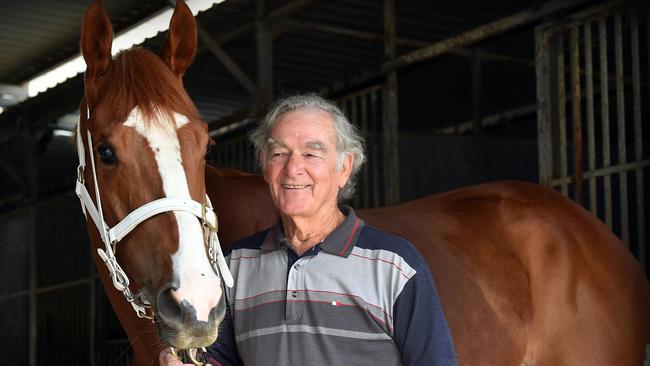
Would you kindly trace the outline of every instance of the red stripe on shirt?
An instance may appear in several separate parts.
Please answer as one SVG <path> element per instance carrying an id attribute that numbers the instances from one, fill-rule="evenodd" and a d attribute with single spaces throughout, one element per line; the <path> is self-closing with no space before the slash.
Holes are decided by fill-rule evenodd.
<path id="1" fill-rule="evenodd" d="M 339 254 L 340 255 L 342 256 L 345 252 L 351 241 L 358 227 L 360 220 L 357 218 L 355 222 L 355 224 L 351 233 L 347 240 L 347 241 L 344 247 Z"/>

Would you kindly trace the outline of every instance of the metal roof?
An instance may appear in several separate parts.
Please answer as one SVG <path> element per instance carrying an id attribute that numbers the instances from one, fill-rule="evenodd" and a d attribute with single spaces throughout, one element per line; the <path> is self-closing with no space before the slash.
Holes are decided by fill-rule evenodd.
<path id="1" fill-rule="evenodd" d="M 84 12 L 90 1 L 76 0 L 62 0 L 56 1 L 40 0 L 20 1 L 0 0 L 0 79 L 0 83 L 17 84 L 79 53 L 79 35 Z M 111 19 L 115 31 L 117 32 L 141 20 L 168 5 L 166 0 L 108 0 L 103 3 Z"/>

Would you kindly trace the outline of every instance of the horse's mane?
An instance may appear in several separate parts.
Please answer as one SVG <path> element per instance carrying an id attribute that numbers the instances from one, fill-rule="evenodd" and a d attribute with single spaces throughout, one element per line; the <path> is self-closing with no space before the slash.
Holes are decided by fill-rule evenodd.
<path id="1" fill-rule="evenodd" d="M 117 119 L 122 121 L 126 118 L 133 107 L 138 106 L 148 121 L 157 121 L 156 114 L 164 113 L 171 117 L 175 111 L 191 119 L 199 119 L 197 110 L 183 87 L 181 79 L 175 76 L 159 57 L 146 49 L 134 48 L 120 52 L 116 56 L 107 70 L 102 76 L 106 80 L 99 91 L 106 103 L 116 115 Z"/>

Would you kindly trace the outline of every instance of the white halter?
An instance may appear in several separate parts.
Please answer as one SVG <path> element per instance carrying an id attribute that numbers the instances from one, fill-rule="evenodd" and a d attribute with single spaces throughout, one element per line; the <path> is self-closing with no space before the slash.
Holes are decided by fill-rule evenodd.
<path id="1" fill-rule="evenodd" d="M 117 290 L 122 292 L 126 299 L 132 306 L 140 318 L 152 318 L 146 314 L 146 308 L 150 306 L 141 292 L 134 296 L 129 288 L 129 280 L 125 272 L 119 265 L 115 256 L 115 246 L 121 240 L 139 224 L 148 219 L 161 213 L 172 211 L 178 211 L 189 212 L 198 218 L 204 226 L 205 238 L 208 243 L 208 254 L 210 262 L 215 272 L 220 275 L 226 287 L 232 287 L 233 279 L 227 265 L 217 237 L 218 224 L 217 219 L 208 196 L 206 194 L 206 203 L 202 204 L 190 199 L 166 198 L 157 199 L 142 206 L 131 212 L 111 229 L 104 220 L 96 173 L 91 135 L 87 130 L 88 146 L 97 206 L 93 202 L 84 182 L 84 170 L 86 166 L 84 145 L 82 141 L 80 123 L 77 124 L 77 149 L 79 158 L 78 177 L 76 184 L 76 193 L 80 200 L 84 215 L 89 214 L 98 230 L 105 247 L 104 249 L 98 248 L 97 252 L 108 268 L 114 286 Z M 90 111 L 87 106 L 87 120 L 90 120 Z"/>

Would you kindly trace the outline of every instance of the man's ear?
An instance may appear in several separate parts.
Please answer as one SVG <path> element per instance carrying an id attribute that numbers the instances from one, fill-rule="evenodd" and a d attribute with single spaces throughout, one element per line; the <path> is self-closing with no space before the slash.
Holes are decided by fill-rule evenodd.
<path id="1" fill-rule="evenodd" d="M 84 14 L 84 18 L 81 33 L 81 46 L 82 54 L 87 66 L 84 77 L 85 87 L 86 101 L 88 105 L 92 105 L 96 102 L 98 82 L 99 77 L 105 72 L 111 61 L 111 50 L 113 37 L 113 33 L 111 24 L 107 14 L 102 5 L 100 0 L 94 0 Z"/>
<path id="2" fill-rule="evenodd" d="M 197 35 L 196 24 L 192 12 L 183 0 L 177 0 L 174 12 L 170 21 L 170 26 L 167 34 L 159 52 L 159 55 L 177 77 L 181 78 L 194 59 L 197 46 Z"/>
<path id="3" fill-rule="evenodd" d="M 339 186 L 340 188 L 344 187 L 348 180 L 350 176 L 353 164 L 354 159 L 352 154 L 348 153 L 346 153 L 341 169 L 340 173 L 341 173 L 339 181 Z"/>

